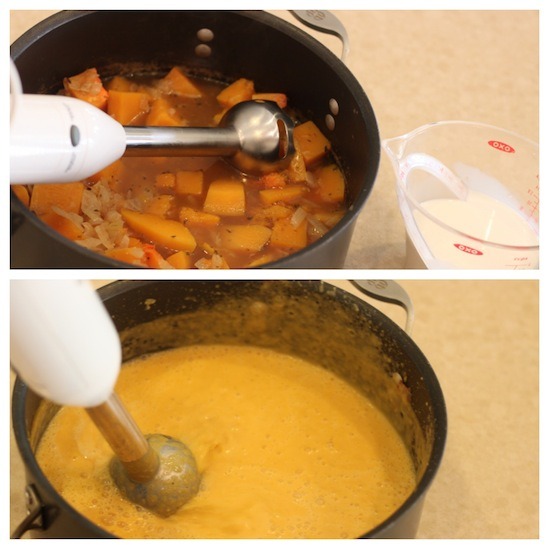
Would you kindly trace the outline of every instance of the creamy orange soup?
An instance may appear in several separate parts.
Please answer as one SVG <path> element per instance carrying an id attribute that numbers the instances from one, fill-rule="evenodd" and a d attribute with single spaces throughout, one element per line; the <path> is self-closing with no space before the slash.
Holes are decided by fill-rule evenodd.
<path id="1" fill-rule="evenodd" d="M 37 460 L 58 492 L 86 517 L 119 537 L 134 538 L 355 538 L 381 522 L 400 506 L 415 486 L 415 474 L 408 451 L 386 417 L 358 391 L 328 371 L 303 360 L 263 348 L 213 345 L 184 347 L 156 353 L 130 362 L 121 373 L 116 389 L 144 433 L 164 433 L 178 438 L 191 447 L 202 475 L 201 488 L 196 498 L 165 520 L 123 499 L 107 473 L 111 452 L 83 409 L 63 408 L 51 422 L 37 450 Z"/>

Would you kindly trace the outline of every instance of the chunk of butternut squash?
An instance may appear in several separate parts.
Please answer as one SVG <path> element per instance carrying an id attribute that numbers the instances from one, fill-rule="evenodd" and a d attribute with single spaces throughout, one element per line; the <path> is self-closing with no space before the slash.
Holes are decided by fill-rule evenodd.
<path id="1" fill-rule="evenodd" d="M 217 100 L 222 107 L 229 108 L 240 102 L 251 100 L 255 92 L 254 86 L 254 82 L 244 78 L 240 78 L 222 90 L 217 96 Z"/>
<path id="2" fill-rule="evenodd" d="M 294 140 L 296 147 L 302 155 L 306 166 L 308 167 L 322 159 L 331 148 L 330 142 L 322 133 L 313 121 L 308 121 L 295 127 L 293 133 Z"/>
<path id="3" fill-rule="evenodd" d="M 314 172 L 318 187 L 314 191 L 323 202 L 334 203 L 338 203 L 343 202 L 345 195 L 345 182 L 344 177 L 340 169 L 334 164 L 321 167 Z"/>
<path id="4" fill-rule="evenodd" d="M 287 106 L 288 102 L 286 94 L 280 93 L 255 93 L 251 96 L 253 100 L 259 100 L 275 102 L 281 110 Z"/>
<path id="5" fill-rule="evenodd" d="M 83 234 L 83 228 L 66 217 L 61 215 L 54 211 L 50 211 L 40 216 L 40 217 L 46 224 L 70 240 L 75 240 Z"/>
<path id="6" fill-rule="evenodd" d="M 107 113 L 121 124 L 126 125 L 139 122 L 143 118 L 149 110 L 149 98 L 148 94 L 141 92 L 129 92 L 112 90 L 109 96 L 109 100 L 107 106 Z"/>
<path id="7" fill-rule="evenodd" d="M 164 78 L 160 80 L 159 85 L 160 89 L 166 93 L 174 94 L 191 98 L 198 98 L 202 97 L 202 93 L 188 77 L 184 74 L 180 68 L 174 66 Z"/>
<path id="8" fill-rule="evenodd" d="M 82 198 L 84 190 L 84 186 L 82 182 L 75 182 L 71 183 L 47 184 L 40 184 L 34 185 L 30 201 L 30 209 L 38 215 L 42 215 L 52 211 L 52 206 L 57 206 L 66 212 L 71 213 L 80 213 Z"/>
<path id="9" fill-rule="evenodd" d="M 204 173 L 200 170 L 184 170 L 176 172 L 175 189 L 176 194 L 182 194 L 201 195 L 203 191 L 204 179 Z"/>
<path id="10" fill-rule="evenodd" d="M 222 219 L 217 215 L 205 212 L 188 207 L 181 207 L 179 214 L 179 220 L 186 226 L 191 228 L 198 227 L 202 227 L 209 228 L 217 226 Z"/>
<path id="11" fill-rule="evenodd" d="M 175 187 L 176 178 L 174 173 L 170 172 L 163 172 L 155 176 L 155 184 L 156 188 L 163 190 L 172 189 Z"/>
<path id="12" fill-rule="evenodd" d="M 262 250 L 269 240 L 272 231 L 268 227 L 261 225 L 226 225 L 219 228 L 219 236 L 221 244 L 224 248 L 235 251 L 257 252 Z"/>
<path id="13" fill-rule="evenodd" d="M 154 197 L 146 203 L 145 210 L 146 213 L 149 213 L 163 217 L 166 217 L 173 204 L 174 200 L 173 195 L 161 194 Z"/>
<path id="14" fill-rule="evenodd" d="M 209 186 L 203 207 L 205 212 L 221 216 L 237 216 L 244 215 L 246 205 L 244 184 L 238 181 L 227 179 L 220 179 L 211 182 Z"/>
<path id="15" fill-rule="evenodd" d="M 172 254 L 166 258 L 167 262 L 175 269 L 191 269 L 192 265 L 191 255 L 187 252 L 179 250 L 181 251 L 176 252 Z"/>
<path id="16" fill-rule="evenodd" d="M 124 92 L 132 91 L 134 86 L 131 81 L 127 78 L 122 76 L 115 76 L 107 82 L 106 86 L 109 91 L 113 90 L 120 91 L 126 91 Z"/>
<path id="17" fill-rule="evenodd" d="M 132 230 L 141 235 L 146 239 L 160 245 L 171 249 L 192 252 L 196 246 L 196 242 L 191 232 L 180 222 L 173 220 L 169 220 L 152 214 L 123 209 L 121 214 L 126 223 Z"/>
<path id="18" fill-rule="evenodd" d="M 274 204 L 266 207 L 261 207 L 252 213 L 253 216 L 251 222 L 254 224 L 264 224 L 269 225 L 276 219 L 284 217 L 290 217 L 293 213 L 295 211 L 293 207 L 282 204 Z"/>
<path id="19" fill-rule="evenodd" d="M 271 238 L 271 245 L 290 251 L 295 251 L 304 248 L 307 244 L 307 220 L 303 220 L 297 227 L 294 227 L 291 222 L 291 218 L 280 218 L 275 221 L 272 231 Z"/>
<path id="20" fill-rule="evenodd" d="M 153 101 L 145 123 L 148 126 L 181 126 L 185 125 L 183 120 L 178 116 L 174 107 L 164 98 L 158 98 Z"/>
<path id="21" fill-rule="evenodd" d="M 280 202 L 292 204 L 306 194 L 307 188 L 303 186 L 285 186 L 287 187 L 264 189 L 259 191 L 260 200 L 265 205 L 269 205 Z"/>

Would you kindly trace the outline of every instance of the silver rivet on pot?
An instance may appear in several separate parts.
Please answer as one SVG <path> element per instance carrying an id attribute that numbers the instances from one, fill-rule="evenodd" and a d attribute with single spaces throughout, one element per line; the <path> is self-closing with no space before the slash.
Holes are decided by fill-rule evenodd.
<path id="1" fill-rule="evenodd" d="M 331 114 L 327 114 L 325 118 L 325 123 L 327 128 L 331 131 L 333 131 L 335 128 L 335 119 Z"/>
<path id="2" fill-rule="evenodd" d="M 198 30 L 196 36 L 202 43 L 195 47 L 195 54 L 199 57 L 208 57 L 211 55 L 212 51 L 211 47 L 204 42 L 211 42 L 214 38 L 214 34 L 212 30 L 208 28 L 203 28 Z"/>
<path id="3" fill-rule="evenodd" d="M 213 40 L 214 36 L 214 34 L 212 30 L 207 28 L 201 28 L 197 33 L 197 37 L 200 41 L 205 42 L 209 42 Z"/>
<path id="4" fill-rule="evenodd" d="M 325 118 L 325 122 L 326 126 L 330 131 L 334 131 L 336 125 L 335 118 L 339 113 L 339 105 L 336 99 L 331 98 L 328 103 L 329 110 L 331 114 L 327 114 Z"/>
<path id="5" fill-rule="evenodd" d="M 199 44 L 195 49 L 195 54 L 199 57 L 208 57 L 210 56 L 212 52 L 211 47 L 206 44 Z"/>

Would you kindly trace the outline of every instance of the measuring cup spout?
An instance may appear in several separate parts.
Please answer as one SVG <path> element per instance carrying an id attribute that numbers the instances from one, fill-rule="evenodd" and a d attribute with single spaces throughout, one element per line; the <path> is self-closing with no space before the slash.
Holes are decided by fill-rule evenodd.
<path id="1" fill-rule="evenodd" d="M 403 156 L 404 147 L 407 141 L 407 135 L 397 136 L 399 137 L 390 138 L 382 140 L 382 147 L 388 155 L 390 159 L 395 167 L 399 165 L 399 159 Z"/>
<path id="2" fill-rule="evenodd" d="M 436 158 L 428 154 L 421 152 L 414 152 L 410 153 L 407 149 L 411 134 L 407 134 L 396 137 L 382 140 L 382 146 L 388 155 L 396 175 L 397 182 L 405 188 L 408 184 L 408 179 L 410 172 L 417 170 L 421 170 L 429 173 L 444 185 L 452 194 L 452 196 L 460 200 L 466 200 L 468 192 L 467 187 L 460 178 L 455 175 L 451 170 Z"/>

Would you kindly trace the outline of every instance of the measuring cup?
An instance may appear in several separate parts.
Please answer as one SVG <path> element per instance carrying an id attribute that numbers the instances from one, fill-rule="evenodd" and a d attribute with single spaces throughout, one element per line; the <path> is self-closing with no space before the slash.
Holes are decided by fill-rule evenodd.
<path id="1" fill-rule="evenodd" d="M 537 269 L 539 265 L 539 145 L 512 132 L 486 124 L 460 121 L 447 121 L 425 125 L 407 134 L 382 141 L 382 145 L 391 160 L 397 178 L 397 195 L 407 234 L 407 249 L 406 268 L 453 269 Z"/>

